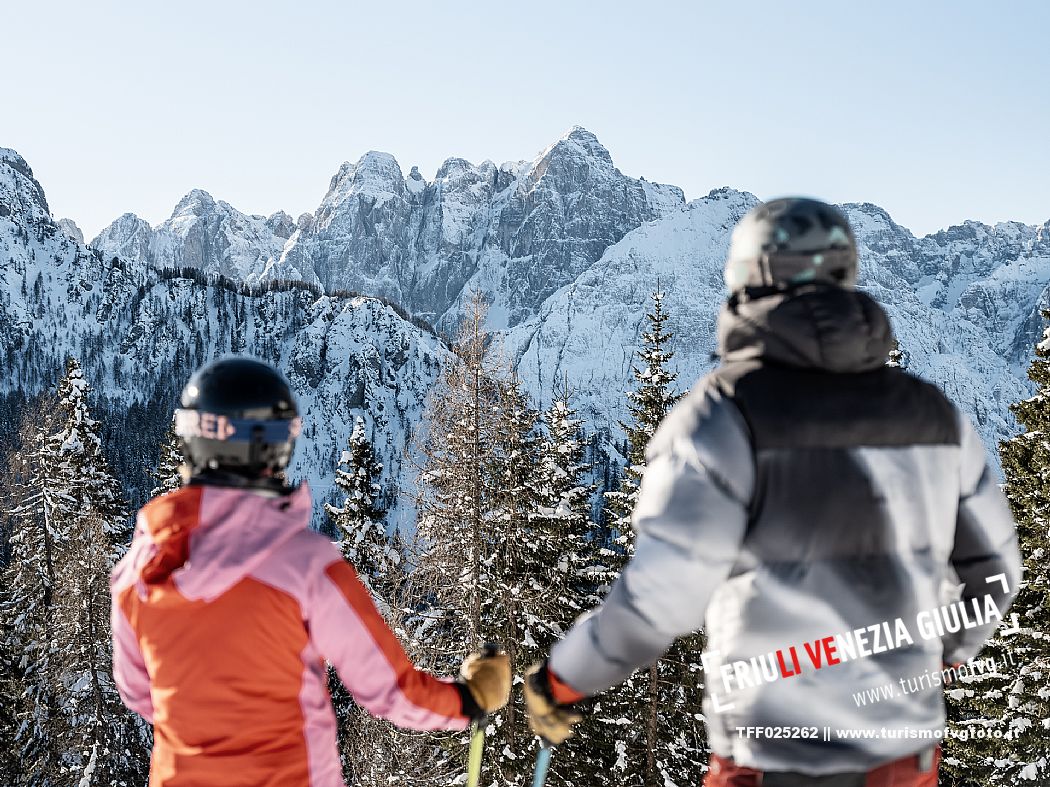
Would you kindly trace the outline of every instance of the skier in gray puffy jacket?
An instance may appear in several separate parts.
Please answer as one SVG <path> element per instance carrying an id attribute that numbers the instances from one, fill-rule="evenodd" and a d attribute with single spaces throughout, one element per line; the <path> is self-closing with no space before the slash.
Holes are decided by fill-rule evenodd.
<path id="1" fill-rule="evenodd" d="M 673 409 L 650 442 L 634 514 L 636 553 L 600 608 L 579 621 L 526 678 L 526 701 L 534 731 L 553 743 L 565 739 L 580 716 L 573 703 L 609 688 L 658 658 L 679 635 L 706 629 L 704 707 L 712 755 L 705 785 L 936 785 L 937 745 L 946 724 L 940 686 L 949 676 L 944 667 L 971 660 L 1007 613 L 1021 576 L 1014 522 L 971 423 L 935 387 L 885 363 L 893 341 L 887 316 L 871 297 L 855 289 L 858 253 L 847 219 L 834 206 L 794 197 L 760 205 L 742 219 L 733 234 L 725 275 L 730 297 L 718 320 L 721 363 Z"/>

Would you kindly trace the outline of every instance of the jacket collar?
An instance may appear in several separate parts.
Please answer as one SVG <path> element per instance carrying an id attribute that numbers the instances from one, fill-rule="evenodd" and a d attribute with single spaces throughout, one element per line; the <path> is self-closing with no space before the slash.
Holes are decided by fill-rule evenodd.
<path id="1" fill-rule="evenodd" d="M 830 286 L 811 285 L 803 288 L 769 294 L 754 298 L 732 298 L 723 308 L 718 321 L 719 352 L 724 361 L 764 360 L 800 368 L 836 372 L 856 372 L 869 371 L 884 365 L 893 341 L 892 330 L 886 313 L 871 297 L 860 291 Z"/>

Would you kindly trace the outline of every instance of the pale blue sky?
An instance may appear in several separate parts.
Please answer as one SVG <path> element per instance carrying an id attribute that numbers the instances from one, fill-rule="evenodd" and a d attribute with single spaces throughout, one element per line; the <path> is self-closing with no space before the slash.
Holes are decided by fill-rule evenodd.
<path id="1" fill-rule="evenodd" d="M 863 2 L 502 2 L 341 2 L 337 0 L 132 2 L 64 1 L 5 3 L 0 30 L 0 144 L 23 153 L 47 192 L 54 214 L 74 218 L 89 237 L 122 212 L 133 211 L 154 223 L 165 219 L 183 193 L 198 186 L 250 213 L 314 211 L 338 165 L 371 149 L 390 151 L 405 171 L 417 164 L 428 180 L 447 156 L 500 161 L 531 158 L 576 123 L 595 131 L 624 173 L 682 186 L 690 199 L 725 184 L 768 197 L 795 191 L 838 201 L 876 201 L 910 229 L 923 234 L 969 218 L 1040 223 L 1050 218 L 1050 46 L 1050 1 L 983 3 L 942 0 Z"/>

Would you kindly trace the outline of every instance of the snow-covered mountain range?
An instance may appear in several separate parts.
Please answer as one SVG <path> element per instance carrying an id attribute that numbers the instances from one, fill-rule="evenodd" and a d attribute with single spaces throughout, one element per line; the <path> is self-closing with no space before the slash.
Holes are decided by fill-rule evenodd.
<path id="1" fill-rule="evenodd" d="M 366 414 L 387 465 L 391 487 L 410 478 L 403 451 L 445 351 L 444 343 L 408 313 L 451 333 L 470 291 L 480 289 L 491 302 L 490 324 L 541 406 L 568 380 L 593 428 L 616 428 L 649 293 L 658 286 L 667 292 L 681 384 L 686 387 L 713 364 L 715 319 L 724 297 L 721 270 L 732 226 L 758 200 L 728 187 L 687 203 L 680 189 L 623 175 L 593 133 L 576 127 L 533 160 L 497 165 L 448 159 L 429 183 L 414 167 L 406 176 L 391 155 L 373 152 L 340 167 L 316 211 L 294 221 L 286 213 L 251 217 L 199 190 L 185 196 L 168 220 L 155 227 L 129 213 L 119 218 L 86 247 L 74 223 L 52 219 L 43 191 L 14 151 L 0 151 L 0 334 L 5 340 L 3 391 L 34 392 L 53 380 L 65 352 L 78 352 L 108 406 L 125 413 L 134 404 L 161 420 L 186 375 L 200 360 L 230 351 L 248 351 L 279 362 L 300 392 L 307 415 L 307 438 L 297 452 L 295 470 L 327 495 L 335 454 L 349 435 L 354 414 Z M 988 226 L 973 221 L 918 239 L 873 204 L 844 205 L 861 245 L 862 285 L 887 306 L 911 369 L 935 382 L 971 415 L 990 448 L 1015 429 L 1007 407 L 1030 390 L 1023 374 L 1050 298 L 1050 222 L 1040 227 L 1011 223 Z"/>

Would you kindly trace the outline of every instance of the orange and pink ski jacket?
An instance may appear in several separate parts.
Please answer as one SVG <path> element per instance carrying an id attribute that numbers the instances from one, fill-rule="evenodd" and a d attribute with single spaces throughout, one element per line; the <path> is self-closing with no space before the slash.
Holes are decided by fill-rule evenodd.
<path id="1" fill-rule="evenodd" d="M 312 507 L 306 486 L 285 497 L 226 487 L 190 486 L 153 500 L 139 512 L 133 543 L 111 577 L 114 678 L 126 705 L 154 724 L 155 740 L 151 766 L 150 787 L 343 787 L 336 741 L 336 722 L 327 689 L 325 661 L 331 662 L 358 705 L 401 726 L 417 729 L 463 729 L 467 724 L 460 687 L 415 668 L 374 605 L 367 589 L 331 542 L 307 528 Z"/>

